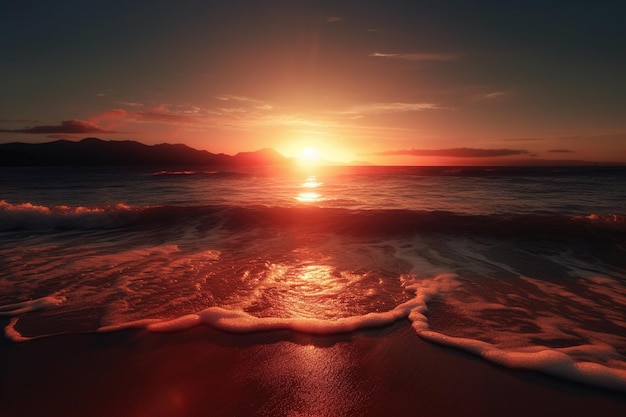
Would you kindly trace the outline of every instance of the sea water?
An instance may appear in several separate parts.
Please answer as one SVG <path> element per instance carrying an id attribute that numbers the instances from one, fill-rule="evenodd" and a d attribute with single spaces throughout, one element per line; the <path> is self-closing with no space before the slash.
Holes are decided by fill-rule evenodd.
<path id="1" fill-rule="evenodd" d="M 5 317 L 4 336 L 18 343 L 62 333 L 109 332 L 132 327 L 156 331 L 179 331 L 200 325 L 241 333 L 278 329 L 317 334 L 345 333 L 368 327 L 383 327 L 403 319 L 425 340 L 462 349 L 504 366 L 535 370 L 601 387 L 626 391 L 626 169 L 617 167 L 554 168 L 542 167 L 378 167 L 372 166 L 226 171 L 131 168 L 4 168 L 0 169 L 0 316 Z"/>

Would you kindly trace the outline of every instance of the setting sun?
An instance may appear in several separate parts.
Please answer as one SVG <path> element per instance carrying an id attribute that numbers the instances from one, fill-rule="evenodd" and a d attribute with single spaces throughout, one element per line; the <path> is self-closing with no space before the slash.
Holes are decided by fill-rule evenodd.
<path id="1" fill-rule="evenodd" d="M 311 163 L 312 162 L 316 162 L 319 158 L 319 154 L 317 150 L 315 148 L 311 147 L 305 147 L 299 154 L 299 159 L 303 161 Z"/>
<path id="2" fill-rule="evenodd" d="M 315 148 L 307 146 L 302 149 L 297 155 L 297 159 L 300 165 L 305 166 L 309 166 L 318 165 L 320 157 L 318 152 Z"/>

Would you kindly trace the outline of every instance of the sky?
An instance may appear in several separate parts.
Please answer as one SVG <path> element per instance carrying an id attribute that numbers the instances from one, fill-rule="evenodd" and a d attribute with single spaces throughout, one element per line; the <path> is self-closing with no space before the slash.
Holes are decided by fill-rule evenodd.
<path id="1" fill-rule="evenodd" d="M 314 148 L 321 159 L 340 162 L 363 161 L 388 165 L 468 165 L 626 163 L 626 1 L 391 1 L 298 1 L 187 0 L 23 1 L 4 4 L 0 20 L 0 142 L 36 142 L 93 137 L 109 140 L 136 140 L 146 144 L 181 143 L 211 152 L 231 154 L 271 147 L 287 156 L 296 156 L 306 148 Z"/>

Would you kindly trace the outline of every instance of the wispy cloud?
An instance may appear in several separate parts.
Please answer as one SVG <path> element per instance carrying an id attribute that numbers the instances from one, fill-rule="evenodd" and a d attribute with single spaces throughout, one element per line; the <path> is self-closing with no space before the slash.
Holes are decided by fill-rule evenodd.
<path id="1" fill-rule="evenodd" d="M 507 138 L 507 141 L 524 142 L 542 142 L 555 141 L 578 142 L 588 142 L 601 141 L 623 143 L 626 141 L 626 132 L 620 132 L 616 133 L 595 133 L 582 135 L 549 137 L 550 136 L 540 137 L 525 137 Z"/>
<path id="2" fill-rule="evenodd" d="M 218 96 L 217 99 L 223 101 L 233 101 L 238 102 L 253 103 L 257 104 L 261 103 L 265 103 L 261 100 L 245 96 L 233 95 L 228 94 L 226 95 Z"/>
<path id="3" fill-rule="evenodd" d="M 40 123 L 40 121 L 39 120 L 21 119 L 15 119 L 11 120 L 7 119 L 2 119 L 1 118 L 0 123 Z"/>
<path id="4" fill-rule="evenodd" d="M 494 92 L 490 92 L 477 95 L 474 99 L 477 100 L 497 100 L 502 99 L 508 96 L 510 92 L 504 91 L 492 91 Z"/>
<path id="5" fill-rule="evenodd" d="M 0 130 L 0 132 L 20 133 L 37 134 L 76 134 L 99 133 L 115 133 L 104 129 L 89 121 L 76 119 L 62 121 L 60 125 L 40 125 L 12 130 Z"/>
<path id="6" fill-rule="evenodd" d="M 337 112 L 339 114 L 355 115 L 368 114 L 395 113 L 402 112 L 433 110 L 442 109 L 444 108 L 434 103 L 404 102 L 390 102 L 386 103 L 372 103 L 354 106 Z"/>
<path id="7" fill-rule="evenodd" d="M 44 134 L 54 138 L 60 135 L 106 133 L 110 134 L 127 132 L 120 130 L 130 124 L 145 123 L 161 123 L 173 125 L 190 125 L 204 122 L 199 108 L 191 106 L 170 106 L 162 105 L 150 108 L 144 108 L 138 103 L 134 106 L 142 110 L 131 111 L 117 108 L 91 115 L 87 120 L 77 119 L 65 120 L 57 125 L 40 125 L 10 130 L 0 130 L 2 132 L 33 134 Z"/>
<path id="8" fill-rule="evenodd" d="M 404 102 L 370 103 L 335 109 L 303 113 L 287 108 L 276 106 L 271 103 L 246 97 L 232 96 L 221 96 L 219 100 L 231 104 L 224 106 L 217 106 L 210 109 L 214 125 L 240 129 L 252 129 L 256 127 L 273 126 L 331 128 L 347 127 L 347 119 L 352 120 L 359 119 L 369 115 L 444 109 L 435 103 Z"/>
<path id="9" fill-rule="evenodd" d="M 257 123 L 267 125 L 285 126 L 304 127 L 330 127 L 335 125 L 331 121 L 313 117 L 308 117 L 303 115 L 291 114 L 278 114 L 270 116 L 257 120 Z"/>
<path id="10" fill-rule="evenodd" d="M 340 22 L 344 20 L 342 17 L 334 16 L 329 16 L 327 20 L 328 23 L 336 23 Z"/>
<path id="11" fill-rule="evenodd" d="M 227 107 L 228 111 L 232 113 L 232 109 L 240 109 L 244 110 L 248 108 L 252 108 L 262 110 L 270 110 L 273 108 L 272 104 L 262 100 L 257 99 L 244 96 L 232 95 L 217 96 L 218 100 L 231 103 L 233 107 Z"/>
<path id="12" fill-rule="evenodd" d="M 567 149 L 553 149 L 546 152 L 551 153 L 575 153 L 575 151 Z"/>
<path id="13" fill-rule="evenodd" d="M 265 100 L 231 93 L 213 97 L 212 102 L 205 106 L 166 104 L 154 105 L 131 101 L 114 102 L 121 107 L 90 115 L 86 118 L 66 120 L 57 125 L 51 124 L 33 123 L 35 126 L 12 130 L 0 130 L 4 132 L 55 135 L 88 134 L 143 134 L 156 131 L 196 132 L 219 129 L 224 130 L 237 130 L 253 132 L 258 129 L 272 129 L 284 127 L 290 129 L 356 129 L 365 130 L 378 129 L 387 131 L 398 129 L 398 126 L 365 126 L 363 121 L 355 122 L 368 116 L 445 109 L 438 104 L 423 102 L 377 102 L 303 112 L 295 108 L 281 106 Z"/>
<path id="14" fill-rule="evenodd" d="M 518 155 L 527 155 L 530 153 L 525 150 L 499 149 L 466 148 L 429 149 L 392 150 L 372 153 L 371 155 L 382 156 L 430 156 L 443 157 L 466 158 L 487 158 L 507 156 Z"/>
<path id="15" fill-rule="evenodd" d="M 452 61 L 457 59 L 461 57 L 461 54 L 449 53 L 392 53 L 378 52 L 374 52 L 369 54 L 370 57 L 389 59 L 393 59 L 409 61 Z"/>
<path id="16" fill-rule="evenodd" d="M 175 106 L 162 104 L 157 106 L 145 108 L 136 111 L 126 112 L 125 120 L 130 122 L 151 123 L 161 123 L 179 125 L 187 125 L 200 123 L 204 120 L 205 112 L 200 107 L 194 106 Z"/>
<path id="17" fill-rule="evenodd" d="M 128 107 L 143 107 L 144 105 L 143 103 L 133 102 L 122 101 L 118 101 L 114 103 Z"/>

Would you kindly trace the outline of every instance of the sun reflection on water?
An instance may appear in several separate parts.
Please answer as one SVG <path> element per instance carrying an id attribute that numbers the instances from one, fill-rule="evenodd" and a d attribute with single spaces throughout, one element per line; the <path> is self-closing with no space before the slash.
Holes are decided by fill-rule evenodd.
<path id="1" fill-rule="evenodd" d="M 347 271 L 341 271 L 319 259 L 323 262 L 271 263 L 266 264 L 267 271 L 260 276 L 261 287 L 256 291 L 257 296 L 243 308 L 250 314 L 261 317 L 287 317 L 295 319 L 325 319 L 329 320 L 363 313 L 363 303 L 356 300 L 362 301 L 363 295 L 358 289 L 365 276 Z M 355 290 L 346 294 L 346 290 L 351 287 Z"/>
<path id="2" fill-rule="evenodd" d="M 322 196 L 319 192 L 311 191 L 301 191 L 295 198 L 296 200 L 303 203 L 311 203 L 318 202 L 323 200 Z M 322 185 L 322 183 L 317 181 L 317 177 L 313 175 L 307 178 L 305 182 L 300 186 L 306 190 L 311 190 L 316 189 Z"/>
<path id="3" fill-rule="evenodd" d="M 273 303 L 275 308 L 283 310 L 283 314 L 297 318 L 318 318 L 327 315 L 331 317 L 339 315 L 343 312 L 337 298 L 345 288 L 345 283 L 343 277 L 337 277 L 330 265 L 316 264 L 287 265 L 283 264 L 272 264 L 270 268 L 270 275 L 275 284 L 276 291 Z"/>
<path id="4" fill-rule="evenodd" d="M 308 203 L 321 201 L 321 196 L 319 193 L 311 192 L 301 192 L 303 193 L 299 193 L 295 200 L 297 200 L 301 202 Z"/>
<path id="5" fill-rule="evenodd" d="M 315 176 L 309 176 L 306 180 L 302 185 L 303 188 L 316 188 L 322 185 L 322 183 L 317 181 L 317 177 Z"/>

